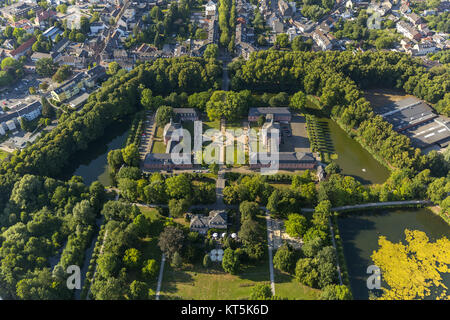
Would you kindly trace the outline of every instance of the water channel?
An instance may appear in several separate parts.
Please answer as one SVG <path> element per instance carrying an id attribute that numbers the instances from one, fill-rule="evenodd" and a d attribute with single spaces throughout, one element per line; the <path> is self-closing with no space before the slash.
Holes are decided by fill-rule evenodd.
<path id="1" fill-rule="evenodd" d="M 352 176 L 363 184 L 376 184 L 385 182 L 391 172 L 383 165 L 379 162 L 355 140 L 348 136 L 346 132 L 339 127 L 333 120 L 322 118 L 319 120 L 328 122 L 331 137 L 335 151 L 339 157 L 334 161 L 342 168 L 342 174 Z"/>
<path id="2" fill-rule="evenodd" d="M 71 165 L 65 168 L 63 176 L 60 178 L 67 180 L 74 175 L 82 177 L 86 185 L 90 185 L 94 181 L 99 180 L 103 185 L 108 186 L 112 183 L 108 168 L 107 157 L 109 151 L 122 148 L 125 146 L 128 134 L 129 125 L 129 121 L 123 121 L 107 129 L 103 137 L 89 144 L 88 149 L 77 153 L 72 162 Z"/>

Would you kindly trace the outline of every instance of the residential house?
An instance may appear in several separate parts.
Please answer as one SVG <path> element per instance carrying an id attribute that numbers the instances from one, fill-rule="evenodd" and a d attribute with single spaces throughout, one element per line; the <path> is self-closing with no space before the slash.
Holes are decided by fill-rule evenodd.
<path id="1" fill-rule="evenodd" d="M 27 54 L 31 51 L 32 47 L 36 40 L 36 37 L 32 37 L 17 48 L 16 49 L 9 52 L 9 56 L 15 59 L 17 59 Z"/>
<path id="2" fill-rule="evenodd" d="M 228 222 L 227 212 L 224 210 L 215 210 L 210 212 L 208 216 L 196 215 L 191 216 L 190 225 L 190 231 L 197 232 L 201 234 L 207 234 L 209 229 L 222 229 L 226 230 Z"/>
<path id="3" fill-rule="evenodd" d="M 407 13 L 404 15 L 406 19 L 414 25 L 416 25 L 416 26 L 422 22 L 421 17 L 419 16 L 415 13 Z"/>
<path id="4" fill-rule="evenodd" d="M 86 88 L 92 88 L 96 82 L 105 77 L 106 73 L 105 69 L 101 66 L 97 66 L 84 72 L 79 73 L 52 91 L 51 92 L 52 98 L 57 101 L 61 102 L 76 96 L 81 92 L 86 90 Z"/>
<path id="5" fill-rule="evenodd" d="M 421 34 L 411 25 L 403 21 L 399 21 L 396 25 L 396 28 L 399 33 L 411 40 L 415 39 L 413 40 L 419 41 L 421 38 Z"/>
<path id="6" fill-rule="evenodd" d="M 43 28 L 49 25 L 49 21 L 51 18 L 56 16 L 56 12 L 50 9 L 46 9 L 48 10 L 42 10 L 38 12 L 36 12 L 35 23 L 35 24 L 41 28 Z"/>
<path id="7" fill-rule="evenodd" d="M 52 98 L 57 101 L 60 102 L 64 101 L 78 94 L 83 87 L 84 89 L 84 73 L 79 73 L 73 77 L 69 80 L 64 83 L 60 86 L 52 91 L 51 92 Z"/>
<path id="8" fill-rule="evenodd" d="M 94 35 L 101 31 L 103 31 L 106 27 L 106 25 L 102 22 L 94 22 L 90 24 L 90 33 Z"/>
<path id="9" fill-rule="evenodd" d="M 279 0 L 278 3 L 278 8 L 282 16 L 286 17 L 288 16 L 292 16 L 293 14 L 294 13 L 292 8 L 287 1 L 283 0 Z"/>
<path id="10" fill-rule="evenodd" d="M 208 31 L 208 40 L 210 43 L 214 43 L 217 44 L 219 40 L 219 32 L 218 23 L 217 19 L 214 19 L 209 22 Z"/>
<path id="11" fill-rule="evenodd" d="M 7 113 L 0 113 L 0 135 L 4 135 L 8 130 L 12 131 L 15 130 L 18 125 L 20 125 L 20 119 L 23 118 L 29 121 L 36 119 L 41 113 L 42 107 L 41 103 L 39 101 L 35 101 L 27 105 L 21 104 L 15 107 Z"/>
<path id="12" fill-rule="evenodd" d="M 312 34 L 312 37 L 316 44 L 324 51 L 329 50 L 332 48 L 332 44 L 330 40 L 328 38 L 323 32 L 319 30 L 315 30 Z"/>
<path id="13" fill-rule="evenodd" d="M 423 41 L 420 43 L 418 43 L 414 45 L 412 52 L 413 55 L 426 55 L 429 53 L 433 53 L 438 50 L 437 49 L 435 45 L 432 41 Z"/>
<path id="14" fill-rule="evenodd" d="M 217 11 L 217 7 L 216 3 L 215 3 L 211 0 L 205 5 L 205 18 L 209 20 L 210 18 L 211 20 L 215 19 Z"/>

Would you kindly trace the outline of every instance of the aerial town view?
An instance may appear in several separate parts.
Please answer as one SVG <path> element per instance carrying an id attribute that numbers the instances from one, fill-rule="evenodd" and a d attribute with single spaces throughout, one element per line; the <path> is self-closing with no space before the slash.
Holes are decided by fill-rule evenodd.
<path id="1" fill-rule="evenodd" d="M 0 0 L 0 300 L 0 304 L 15 300 L 151 300 L 154 307 L 166 300 L 179 306 L 178 315 L 215 315 L 227 311 L 193 306 L 189 301 L 247 301 L 247 314 L 262 314 L 279 303 L 297 303 L 301 300 L 450 300 L 450 0 Z"/>

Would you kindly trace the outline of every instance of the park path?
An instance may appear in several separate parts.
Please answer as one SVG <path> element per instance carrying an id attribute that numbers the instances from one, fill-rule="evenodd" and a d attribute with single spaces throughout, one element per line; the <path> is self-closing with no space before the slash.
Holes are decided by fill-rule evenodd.
<path id="1" fill-rule="evenodd" d="M 156 300 L 160 300 L 160 293 L 163 277 L 164 266 L 165 264 L 166 259 L 164 254 L 162 254 L 162 256 L 160 270 L 158 278 L 157 288 L 155 298 Z"/>
<path id="2" fill-rule="evenodd" d="M 275 295 L 275 283 L 274 277 L 273 256 L 273 248 L 274 246 L 273 241 L 273 237 L 272 228 L 273 222 L 267 209 L 265 209 L 264 208 L 266 217 L 267 233 L 268 252 L 269 258 L 269 266 L 270 278 L 272 294 Z"/>

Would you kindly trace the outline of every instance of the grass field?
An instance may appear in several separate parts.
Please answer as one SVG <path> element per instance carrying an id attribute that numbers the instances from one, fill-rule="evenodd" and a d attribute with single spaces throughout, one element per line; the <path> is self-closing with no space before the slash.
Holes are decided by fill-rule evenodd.
<path id="1" fill-rule="evenodd" d="M 275 291 L 277 296 L 291 300 L 317 300 L 320 295 L 320 290 L 311 288 L 303 285 L 298 282 L 294 277 L 287 274 L 282 273 L 275 269 Z"/>
<path id="2" fill-rule="evenodd" d="M 165 217 L 161 216 L 156 209 L 152 208 L 144 207 L 139 207 L 140 211 L 152 222 L 151 227 L 149 234 L 149 237 L 140 239 L 138 246 L 139 251 L 142 253 L 142 260 L 154 259 L 158 263 L 158 267 L 161 262 L 162 253 L 158 246 L 158 238 L 164 227 Z M 149 280 L 145 279 L 145 281 L 149 286 L 152 290 L 156 291 L 157 283 L 157 278 Z M 130 282 L 135 279 L 140 280 L 140 273 L 130 272 L 130 278 L 132 279 Z"/>
<path id="3" fill-rule="evenodd" d="M 161 291 L 161 299 L 184 299 L 197 300 L 201 299 L 220 300 L 233 300 L 248 299 L 252 291 L 252 287 L 259 283 L 269 283 L 269 272 L 268 261 L 263 261 L 261 265 L 247 268 L 239 275 L 231 275 L 223 271 L 220 264 L 216 263 L 216 267 L 207 269 L 196 265 L 187 270 L 173 270 L 169 265 L 165 271 Z"/>
<path id="4" fill-rule="evenodd" d="M 219 130 L 220 128 L 220 120 L 215 120 L 213 121 L 203 121 L 203 134 L 206 130 L 211 129 L 215 129 Z"/>
<path id="5" fill-rule="evenodd" d="M 154 153 L 165 153 L 166 149 L 166 146 L 164 145 L 163 138 L 163 134 L 164 128 L 160 127 L 158 127 L 156 131 L 155 139 L 153 140 L 153 144 L 151 152 Z"/>

